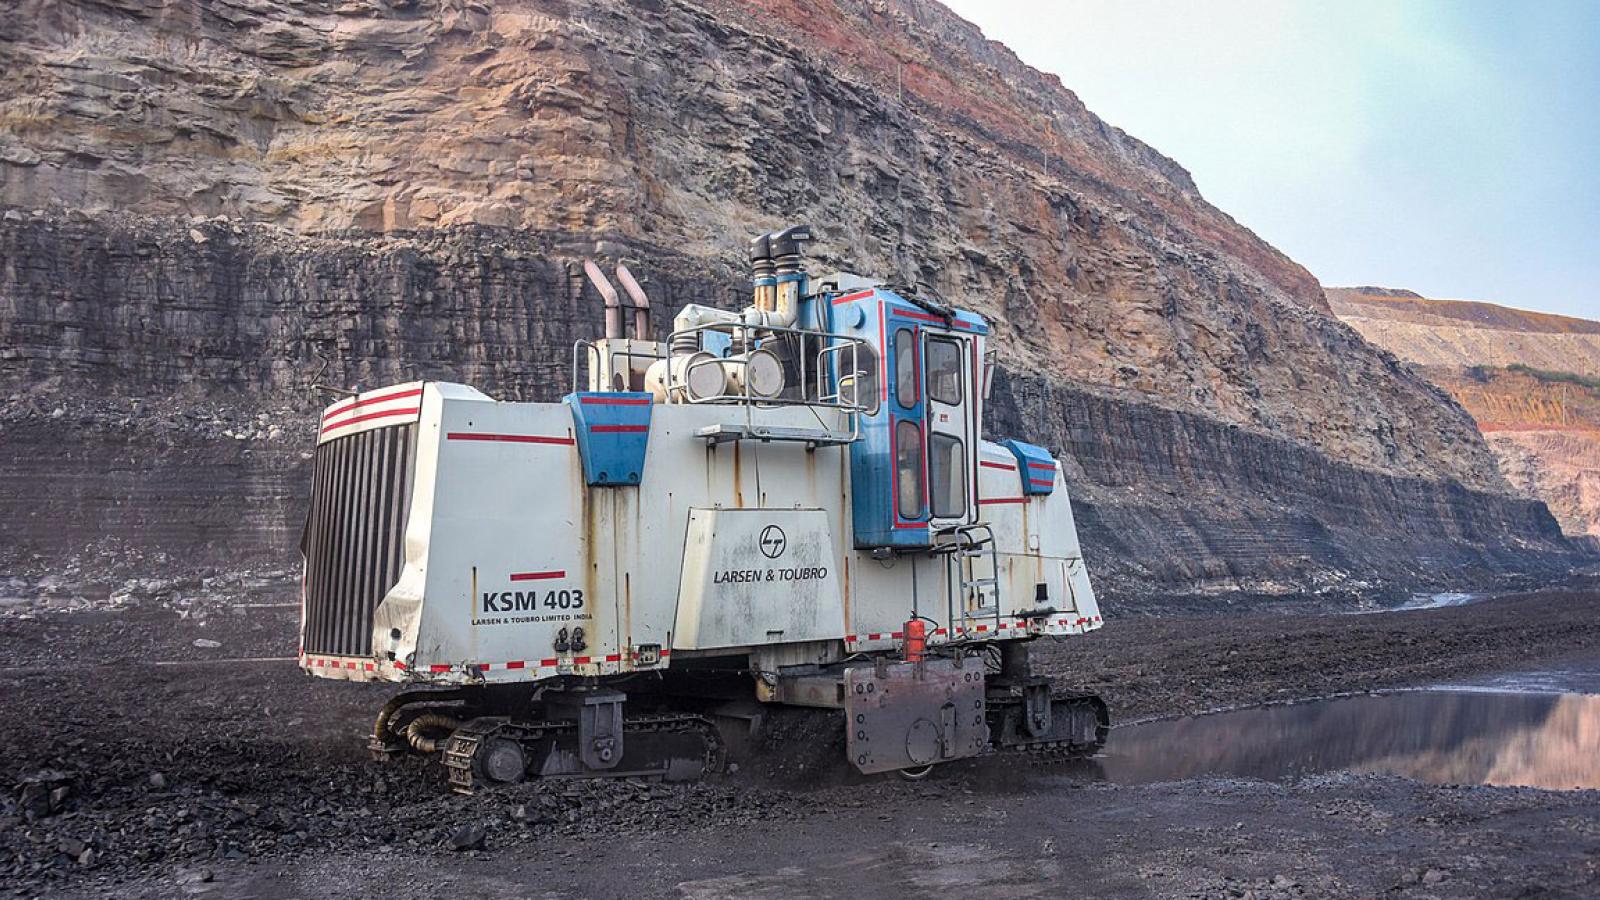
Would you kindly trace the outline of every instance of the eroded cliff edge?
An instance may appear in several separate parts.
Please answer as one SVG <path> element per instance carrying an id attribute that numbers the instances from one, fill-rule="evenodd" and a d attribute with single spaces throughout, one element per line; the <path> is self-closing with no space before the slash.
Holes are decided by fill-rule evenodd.
<path id="1" fill-rule="evenodd" d="M 1078 458 L 1088 545 L 1113 592 L 1137 593 L 1439 583 L 1442 587 L 1513 571 L 1558 572 L 1575 559 L 1543 509 L 1512 497 L 1469 417 L 1445 395 L 1332 319 L 1310 274 L 1205 202 L 1181 167 L 1090 114 L 1075 96 L 933 2 L 557 3 L 87 0 L 28 4 L 0 28 L 0 283 L 8 502 L 20 513 L 52 475 L 39 452 L 77 453 L 83 470 L 52 491 L 83 527 L 39 529 L 37 508 L 3 526 L 12 548 L 62 546 L 104 532 L 87 497 L 105 494 L 94 446 L 133 465 L 161 466 L 193 454 L 258 500 L 249 519 L 263 557 L 288 555 L 300 492 L 297 417 L 310 421 L 309 379 L 368 385 L 417 376 L 467 381 L 506 397 L 549 398 L 564 390 L 570 341 L 596 333 L 598 305 L 575 272 L 581 256 L 628 260 L 665 308 L 691 301 L 733 304 L 742 293 L 741 244 L 751 231 L 807 220 L 822 232 L 817 264 L 922 279 L 995 320 L 1009 370 L 990 427 L 1033 436 Z M 122 498 L 133 543 L 150 536 L 161 503 L 177 504 L 160 520 L 181 531 L 186 499 L 180 465 L 169 497 Z M 184 540 L 225 555 L 251 543 L 209 514 Z M 1437 528 L 1409 516 L 1402 507 L 1443 511 Z"/>

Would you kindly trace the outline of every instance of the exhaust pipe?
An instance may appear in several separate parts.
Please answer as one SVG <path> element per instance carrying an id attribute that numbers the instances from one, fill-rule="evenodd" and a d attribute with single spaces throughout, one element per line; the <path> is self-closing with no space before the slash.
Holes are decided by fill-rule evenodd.
<path id="1" fill-rule="evenodd" d="M 623 337 L 622 311 L 619 296 L 614 287 L 592 260 L 585 259 L 584 270 L 587 277 L 604 299 L 605 307 L 605 335 L 607 339 L 619 339 Z"/>
<path id="2" fill-rule="evenodd" d="M 650 303 L 647 296 L 625 265 L 619 263 L 614 272 L 632 302 L 633 308 L 633 338 L 642 341 L 651 341 Z"/>

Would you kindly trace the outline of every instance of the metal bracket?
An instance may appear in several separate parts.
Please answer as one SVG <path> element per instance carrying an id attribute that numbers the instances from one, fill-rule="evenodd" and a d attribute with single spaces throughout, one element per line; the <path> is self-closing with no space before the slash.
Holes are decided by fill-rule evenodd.
<path id="1" fill-rule="evenodd" d="M 874 665 L 846 668 L 844 680 L 848 759 L 863 773 L 891 771 L 974 756 L 984 751 L 989 743 L 983 666 L 961 660 L 941 659 L 915 663 L 889 663 L 881 658 Z"/>
<path id="2" fill-rule="evenodd" d="M 627 695 L 622 691 L 600 688 L 582 688 L 549 692 L 544 696 L 552 719 L 576 719 L 578 723 L 578 748 L 580 760 L 586 768 L 594 770 L 608 770 L 616 767 L 622 758 L 624 750 L 624 705 Z"/>

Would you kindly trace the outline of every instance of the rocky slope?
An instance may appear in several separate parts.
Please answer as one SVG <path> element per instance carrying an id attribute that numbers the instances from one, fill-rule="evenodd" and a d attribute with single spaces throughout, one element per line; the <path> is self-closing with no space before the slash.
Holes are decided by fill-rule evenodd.
<path id="1" fill-rule="evenodd" d="M 1395 353 L 1452 395 L 1475 418 L 1507 479 L 1523 493 L 1546 502 L 1568 534 L 1600 538 L 1600 322 L 1508 308 L 1480 302 L 1427 299 L 1413 293 L 1362 288 L 1327 290 L 1332 310 L 1374 343 Z"/>
<path id="2" fill-rule="evenodd" d="M 1468 364 L 1501 367 L 1517 365 L 1600 377 L 1600 322 L 1565 316 L 1516 309 L 1483 302 L 1424 298 L 1409 291 L 1377 293 L 1375 288 L 1331 288 L 1326 291 L 1333 312 L 1369 340 L 1417 365 L 1452 367 Z"/>
<path id="3" fill-rule="evenodd" d="M 292 518 L 304 484 L 297 427 L 311 415 L 310 381 L 371 385 L 416 376 L 469 381 L 507 397 L 550 398 L 566 388 L 569 341 L 596 332 L 598 303 L 575 269 L 585 255 L 628 260 L 661 305 L 737 302 L 744 274 L 738 252 L 749 232 L 809 220 L 822 234 L 814 263 L 921 280 L 996 320 L 1009 379 L 993 425 L 1049 439 L 1080 458 L 1090 543 L 1114 591 L 1290 590 L 1315 583 L 1401 583 L 1570 567 L 1575 558 L 1541 507 L 1514 497 L 1469 417 L 1440 391 L 1329 317 L 1321 289 L 1305 271 L 1203 200 L 1183 168 L 1092 115 L 1072 93 L 927 0 L 601 3 L 305 0 L 27 0 L 0 32 L 0 374 L 10 504 L 34 494 L 91 524 L 106 491 L 151 517 L 164 501 L 180 519 L 198 502 L 186 493 L 184 453 L 204 454 L 222 484 Z M 17 557 L 37 566 L 113 525 L 44 529 L 11 518 L 3 527 Z M 98 476 L 103 455 L 173 467 L 165 499 L 134 497 Z M 1422 537 L 1397 523 L 1388 506 L 1422 498 L 1457 524 Z M 106 435 L 72 449 L 82 466 L 55 476 L 31 456 L 83 432 Z M 1261 521 L 1292 522 L 1309 537 L 1291 554 L 1255 529 Z M 282 556 L 292 527 L 260 524 L 258 556 Z M 1393 553 L 1374 560 L 1365 541 L 1386 535 Z M 1020 417 L 1041 396 L 1049 415 Z"/>

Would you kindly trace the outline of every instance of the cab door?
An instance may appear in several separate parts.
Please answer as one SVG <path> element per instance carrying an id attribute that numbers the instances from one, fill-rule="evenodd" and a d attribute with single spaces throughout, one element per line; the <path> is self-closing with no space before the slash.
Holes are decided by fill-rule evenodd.
<path id="1" fill-rule="evenodd" d="M 976 431 L 971 338 L 961 335 L 926 332 L 923 350 L 927 409 L 926 420 L 927 487 L 932 526 L 936 529 L 972 523 L 975 519 L 976 495 Z"/>

